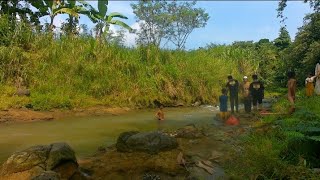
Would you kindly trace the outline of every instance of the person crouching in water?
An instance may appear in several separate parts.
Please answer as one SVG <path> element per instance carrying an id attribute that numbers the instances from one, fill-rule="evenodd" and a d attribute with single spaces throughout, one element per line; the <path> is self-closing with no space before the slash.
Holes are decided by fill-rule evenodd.
<path id="1" fill-rule="evenodd" d="M 227 87 L 229 91 L 230 99 L 231 113 L 234 113 L 234 105 L 236 109 L 236 112 L 238 112 L 238 98 L 239 84 L 237 80 L 233 79 L 233 78 L 230 74 L 228 77 L 228 82 L 226 86 Z"/>
<path id="2" fill-rule="evenodd" d="M 222 94 L 219 98 L 220 106 L 220 119 L 224 120 L 223 121 L 227 120 L 228 116 L 229 116 L 228 112 L 228 108 L 227 103 L 228 102 L 227 89 L 224 88 L 221 90 Z"/>
<path id="3" fill-rule="evenodd" d="M 241 87 L 240 89 L 242 93 L 244 106 L 245 110 L 246 113 L 250 113 L 251 111 L 251 103 L 252 105 L 251 98 L 249 89 L 250 87 L 250 82 L 248 81 L 248 77 L 246 76 L 243 77 L 243 83 L 242 81 Z"/>
<path id="4" fill-rule="evenodd" d="M 314 78 L 315 80 L 316 76 L 314 76 L 310 73 L 308 77 L 307 77 L 305 81 L 306 91 L 306 96 L 309 97 L 313 95 L 314 91 Z"/>
<path id="5" fill-rule="evenodd" d="M 264 86 L 262 82 L 258 80 L 258 76 L 256 75 L 252 75 L 253 82 L 251 83 L 249 88 L 250 94 L 252 98 L 252 103 L 255 111 L 256 110 L 257 112 L 258 108 L 260 111 L 262 108 L 262 100 L 264 97 Z M 259 109 L 258 107 L 259 105 Z"/>
<path id="6" fill-rule="evenodd" d="M 158 125 L 158 129 L 159 131 L 162 130 L 162 124 L 161 126 L 162 122 L 163 120 L 164 122 L 164 118 L 163 105 L 160 105 L 159 109 L 155 115 L 155 116 L 157 120 Z"/>

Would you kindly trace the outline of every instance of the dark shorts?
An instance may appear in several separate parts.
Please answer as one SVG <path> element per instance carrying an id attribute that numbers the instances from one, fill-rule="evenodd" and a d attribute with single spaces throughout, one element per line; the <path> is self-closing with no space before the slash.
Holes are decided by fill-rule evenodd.
<path id="1" fill-rule="evenodd" d="M 262 99 L 264 98 L 260 97 L 254 97 L 253 95 L 252 99 L 252 103 L 255 107 L 258 103 L 259 105 L 262 104 Z"/>

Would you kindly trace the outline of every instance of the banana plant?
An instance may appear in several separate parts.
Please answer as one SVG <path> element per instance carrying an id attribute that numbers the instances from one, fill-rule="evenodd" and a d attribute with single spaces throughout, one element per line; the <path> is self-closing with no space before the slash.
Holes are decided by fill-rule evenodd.
<path id="1" fill-rule="evenodd" d="M 79 17 L 79 13 L 78 12 L 83 9 L 82 8 L 81 6 L 76 6 L 76 1 L 74 0 L 39 0 L 35 1 L 29 1 L 32 6 L 38 9 L 38 15 L 39 17 L 48 16 L 50 17 L 50 20 L 49 29 L 52 30 L 54 29 L 53 23 L 56 16 L 60 14 L 69 14 L 69 15 L 77 18 Z"/>
<path id="2" fill-rule="evenodd" d="M 81 12 L 82 14 L 86 14 L 91 20 L 92 22 L 96 23 L 96 27 L 95 28 L 96 32 L 96 36 L 100 39 L 108 33 L 110 25 L 111 24 L 117 25 L 122 27 L 132 32 L 132 28 L 130 26 L 123 22 L 114 18 L 128 19 L 128 18 L 120 13 L 116 12 L 111 13 L 107 15 L 108 5 L 108 1 L 106 0 L 98 0 L 98 11 L 89 4 L 83 1 L 81 2 L 87 10 L 86 12 Z"/>

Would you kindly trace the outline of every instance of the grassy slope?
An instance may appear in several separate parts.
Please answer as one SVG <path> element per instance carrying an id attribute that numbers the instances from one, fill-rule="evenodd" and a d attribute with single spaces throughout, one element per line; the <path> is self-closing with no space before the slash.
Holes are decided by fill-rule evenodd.
<path id="1" fill-rule="evenodd" d="M 145 107 L 154 106 L 154 100 L 158 100 L 166 105 L 173 105 L 177 103 L 183 103 L 189 105 L 197 100 L 201 100 L 205 103 L 215 103 L 221 88 L 225 83 L 227 75 L 232 74 L 239 79 L 244 74 L 249 75 L 253 73 L 257 66 L 251 53 L 243 49 L 222 46 L 206 50 L 188 51 L 178 51 L 160 50 L 156 48 L 125 48 L 117 46 L 100 44 L 94 39 L 81 37 L 77 38 L 63 38 L 55 41 L 45 36 L 37 36 L 28 45 L 28 50 L 13 45 L 9 47 L 0 46 L 0 59 L 2 63 L 0 70 L 1 76 L 1 95 L 0 108 L 18 107 L 30 103 L 37 109 L 43 109 L 83 107 L 97 105 L 136 107 Z M 18 75 L 26 79 L 31 91 L 31 98 L 26 98 L 13 97 L 15 80 Z"/>

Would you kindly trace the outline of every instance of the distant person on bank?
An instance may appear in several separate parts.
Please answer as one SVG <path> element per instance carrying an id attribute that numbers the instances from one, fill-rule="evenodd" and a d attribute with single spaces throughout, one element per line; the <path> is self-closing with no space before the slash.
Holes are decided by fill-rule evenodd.
<path id="1" fill-rule="evenodd" d="M 306 79 L 305 81 L 306 91 L 306 96 L 309 97 L 313 95 L 314 93 L 314 81 L 317 76 L 313 76 L 311 72 Z"/>
<path id="2" fill-rule="evenodd" d="M 264 87 L 263 83 L 259 80 L 257 75 L 252 75 L 253 82 L 251 83 L 249 88 L 250 94 L 252 98 L 253 109 L 257 111 L 258 109 L 261 110 L 262 108 L 262 101 L 264 97 Z"/>
<path id="3" fill-rule="evenodd" d="M 250 92 L 249 90 L 250 86 L 250 82 L 248 81 L 248 77 L 246 76 L 243 77 L 243 83 L 242 81 L 240 90 L 242 94 L 243 101 L 245 110 L 246 113 L 250 113 L 251 111 L 251 103 L 252 105 Z"/>
<path id="4" fill-rule="evenodd" d="M 234 107 L 236 110 L 236 112 L 239 112 L 238 107 L 238 96 L 239 86 L 239 82 L 237 80 L 233 79 L 233 78 L 230 74 L 228 77 L 228 81 L 226 85 L 227 88 L 229 92 L 230 103 L 231 109 L 231 113 L 234 113 Z"/>

